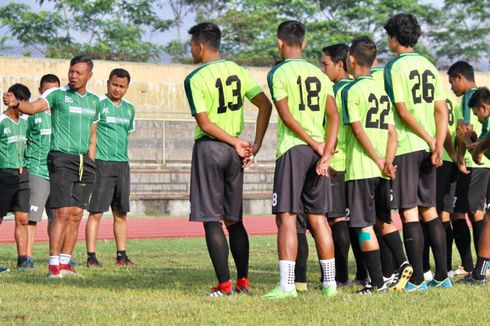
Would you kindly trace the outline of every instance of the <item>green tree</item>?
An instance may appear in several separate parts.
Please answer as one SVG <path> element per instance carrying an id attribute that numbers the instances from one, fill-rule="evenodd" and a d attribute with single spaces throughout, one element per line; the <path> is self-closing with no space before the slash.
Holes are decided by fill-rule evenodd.
<path id="1" fill-rule="evenodd" d="M 171 21 L 160 19 L 154 11 L 152 0 L 94 0 L 90 1 L 78 0 L 37 0 L 40 6 L 46 2 L 53 2 L 56 11 L 52 12 L 42 11 L 32 11 L 27 5 L 11 3 L 0 8 L 0 20 L 2 27 L 7 27 L 13 37 L 25 45 L 29 44 L 45 50 L 47 57 L 55 57 L 68 58 L 78 54 L 83 53 L 97 59 L 136 61 L 146 61 L 158 55 L 163 47 L 151 42 L 152 33 L 164 31 L 171 26 Z M 147 30 L 150 34 L 149 39 L 144 40 Z"/>
<path id="2" fill-rule="evenodd" d="M 440 15 L 438 27 L 432 34 L 436 41 L 436 53 L 438 57 L 445 57 L 451 60 L 461 59 L 475 63 L 484 58 L 488 59 L 490 56 L 490 4 L 488 0 L 472 0 L 466 1 L 446 0 L 443 9 L 444 15 Z"/>

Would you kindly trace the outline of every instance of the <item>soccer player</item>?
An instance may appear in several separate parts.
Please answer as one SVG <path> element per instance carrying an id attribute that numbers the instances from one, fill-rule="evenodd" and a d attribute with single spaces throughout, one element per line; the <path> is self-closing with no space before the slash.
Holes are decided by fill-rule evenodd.
<path id="1" fill-rule="evenodd" d="M 30 195 L 30 207 L 28 229 L 27 262 L 29 268 L 35 268 L 35 263 L 33 259 L 33 247 L 36 231 L 37 222 L 41 221 L 44 210 L 45 210 L 48 218 L 48 234 L 49 236 L 54 214 L 54 210 L 50 208 L 49 201 L 50 186 L 49 183 L 49 174 L 47 166 L 47 158 L 50 147 L 51 137 L 51 113 L 47 111 L 28 116 L 26 160 L 29 173 Z M 48 89 L 60 87 L 60 82 L 58 76 L 51 74 L 42 76 L 38 90 L 41 95 Z"/>
<path id="2" fill-rule="evenodd" d="M 277 44 L 280 55 L 284 61 L 272 68 L 268 75 L 268 83 L 275 106 L 279 115 L 278 128 L 278 141 L 276 151 L 276 163 L 272 202 L 272 211 L 275 215 L 278 228 L 278 242 L 280 285 L 265 295 L 264 298 L 273 299 L 297 296 L 294 282 L 295 278 L 295 261 L 297 254 L 297 237 L 296 224 L 298 213 L 305 210 L 310 229 L 314 237 L 322 271 L 322 294 L 329 297 L 336 294 L 334 248 L 330 229 L 326 220 L 325 215 L 329 209 L 330 199 L 329 183 L 326 177 L 337 138 L 338 126 L 338 114 L 333 95 L 332 84 L 319 68 L 302 59 L 302 50 L 306 44 L 305 37 L 306 30 L 304 25 L 297 21 L 285 21 L 279 25 L 277 32 Z M 327 132 L 324 125 L 326 118 Z"/>
<path id="3" fill-rule="evenodd" d="M 335 253 L 336 277 L 337 285 L 344 285 L 348 284 L 348 257 L 349 247 L 352 242 L 352 245 L 357 267 L 355 283 L 364 284 L 368 277 L 364 263 L 362 259 L 356 233 L 351 233 L 348 224 L 347 211 L 345 195 L 345 125 L 340 122 L 335 153 L 332 158 L 331 167 L 331 179 L 330 179 L 332 198 L 332 206 L 327 215 L 332 232 L 334 243 Z M 333 90 L 340 121 L 342 121 L 342 104 L 341 93 L 342 89 L 352 81 L 349 76 L 346 63 L 349 46 L 345 44 L 335 44 L 322 49 L 323 53 L 321 60 L 321 69 L 329 78 L 334 83 Z"/>
<path id="4" fill-rule="evenodd" d="M 10 93 L 5 94 L 5 99 L 20 111 L 31 115 L 48 110 L 51 110 L 52 130 L 51 146 L 47 161 L 50 178 L 50 201 L 51 207 L 56 209 L 56 215 L 51 229 L 49 269 L 48 278 L 60 278 L 64 276 L 76 275 L 70 263 L 72 253 L 77 240 L 78 228 L 83 214 L 83 210 L 87 208 L 89 199 L 95 182 L 95 162 L 97 123 L 100 115 L 100 106 L 98 96 L 86 90 L 88 80 L 92 77 L 93 61 L 87 56 L 76 56 L 71 60 L 68 75 L 69 83 L 65 87 L 51 89 L 45 92 L 41 98 L 31 103 L 17 101 Z"/>
<path id="5" fill-rule="evenodd" d="M 455 214 L 452 222 L 454 230 L 455 241 L 461 256 L 464 273 L 470 273 L 473 269 L 473 261 L 471 251 L 471 238 L 469 229 L 466 220 L 467 213 L 472 225 L 475 251 L 478 252 L 478 248 L 479 238 L 483 228 L 485 212 L 485 203 L 489 194 L 487 188 L 490 183 L 490 160 L 485 157 L 482 158 L 480 165 L 474 163 L 470 151 L 466 151 L 466 145 L 477 140 L 475 139 L 468 139 L 468 137 L 458 137 L 458 155 L 457 160 L 459 165 L 463 167 L 458 175 L 458 179 L 456 189 L 456 200 L 454 210 Z M 475 115 L 471 114 L 471 109 L 469 105 L 470 98 L 477 89 L 475 81 L 473 67 L 465 61 L 458 61 L 452 65 L 448 70 L 449 81 L 451 88 L 455 95 L 463 97 L 461 103 L 462 115 L 458 121 L 458 125 L 468 129 L 479 139 L 483 138 L 487 131 L 487 119 L 482 124 Z"/>
<path id="6" fill-rule="evenodd" d="M 451 277 L 452 265 L 453 230 L 451 224 L 451 217 L 453 214 L 458 168 L 456 164 L 457 160 L 456 149 L 456 136 L 457 122 L 460 118 L 461 114 L 461 108 L 452 94 L 446 93 L 446 104 L 448 108 L 448 130 L 446 138 L 446 142 L 443 154 L 443 165 L 436 169 L 436 206 L 439 218 L 440 218 L 446 233 L 447 271 Z M 424 248 L 424 276 L 427 281 L 426 275 L 431 277 L 429 258 L 429 243 L 426 242 Z"/>
<path id="7" fill-rule="evenodd" d="M 209 296 L 216 297 L 233 294 L 233 288 L 228 263 L 229 250 L 231 250 L 237 270 L 236 292 L 247 294 L 250 290 L 248 277 L 249 247 L 248 235 L 242 221 L 243 166 L 247 165 L 260 148 L 267 128 L 272 108 L 270 102 L 248 71 L 232 62 L 221 58 L 220 50 L 221 32 L 217 25 L 210 23 L 201 23 L 189 29 L 191 52 L 194 62 L 203 64 L 187 76 L 184 85 L 191 112 L 197 123 L 194 135 L 195 142 L 192 157 L 190 198 L 191 206 L 190 221 L 203 222 L 207 246 L 219 284 L 210 291 Z M 248 98 L 259 110 L 254 144 L 239 138 L 244 125 L 243 110 L 244 97 Z M 228 230 L 230 246 L 229 247 L 220 221 L 223 221 Z"/>
<path id="8" fill-rule="evenodd" d="M 346 129 L 345 139 L 346 157 L 346 173 L 347 205 L 350 210 L 350 227 L 356 229 L 364 261 L 372 283 L 358 292 L 362 294 L 377 292 L 386 292 L 388 287 L 383 278 L 379 245 L 373 226 L 377 224 L 381 232 L 385 229 L 384 224 L 391 224 L 390 195 L 390 187 L 389 178 L 394 179 L 397 167 L 393 165 L 397 144 L 396 130 L 394 125 L 392 107 L 388 97 L 381 86 L 374 79 L 370 74 L 370 69 L 375 59 L 377 50 L 374 42 L 365 36 L 353 41 L 349 50 L 349 54 L 347 62 L 349 73 L 356 78 L 342 90 L 343 122 L 350 127 Z M 400 269 L 400 276 L 392 287 L 396 290 L 403 290 L 413 272 L 412 268 L 405 259 Z M 402 248 L 401 239 L 397 247 Z"/>
<path id="9" fill-rule="evenodd" d="M 388 36 L 388 44 L 391 52 L 398 55 L 385 66 L 385 89 L 395 107 L 395 122 L 398 138 L 398 146 L 394 164 L 398 167 L 397 176 L 392 182 L 394 208 L 398 208 L 402 220 L 405 246 L 409 260 L 413 267 L 413 275 L 406 288 L 407 292 L 427 290 L 427 284 L 424 280 L 423 271 L 423 255 L 424 239 L 419 220 L 419 215 L 428 228 L 430 241 L 436 264 L 435 278 L 428 284 L 439 287 L 452 287 L 447 275 L 445 232 L 436 210 L 436 167 L 441 166 L 443 146 L 446 137 L 448 114 L 439 73 L 432 63 L 412 50 L 422 32 L 415 16 L 403 13 L 391 17 L 384 26 Z"/>
<path id="10" fill-rule="evenodd" d="M 96 256 L 96 243 L 99 224 L 103 213 L 111 207 L 114 220 L 114 233 L 117 247 L 116 262 L 117 266 L 133 265 L 126 253 L 127 213 L 130 209 L 129 203 L 130 187 L 130 175 L 128 159 L 128 135 L 135 130 L 134 120 L 135 116 L 135 106 L 123 98 L 129 88 L 130 76 L 129 72 L 120 68 L 111 71 L 107 85 L 107 95 L 100 98 L 101 114 L 97 132 L 96 171 L 96 182 L 88 209 L 90 213 L 86 226 L 87 267 L 96 267 L 100 265 Z"/>
<path id="11" fill-rule="evenodd" d="M 471 273 L 461 280 L 461 283 L 472 284 L 485 284 L 487 272 L 490 267 L 490 223 L 486 217 L 479 241 L 478 250 L 477 255 L 478 255 L 475 267 Z M 467 105 L 472 108 L 473 114 L 478 117 L 478 122 L 481 124 L 485 123 L 490 115 L 490 92 L 488 88 L 483 87 L 474 91 Z M 474 144 L 471 144 L 471 146 L 474 163 L 481 164 L 483 160 L 483 153 L 490 145 L 490 134 L 486 134 L 485 138 Z M 487 206 L 489 201 L 487 198 Z"/>
<path id="12" fill-rule="evenodd" d="M 29 173 L 26 167 L 26 160 L 24 159 L 26 143 L 27 119 L 12 105 L 8 105 L 7 110 L 0 114 L 0 222 L 8 212 L 13 211 L 15 216 L 15 229 L 14 234 L 17 246 L 18 259 L 17 262 L 17 269 L 25 271 L 28 267 L 27 260 L 27 241 L 28 235 L 27 226 L 28 222 L 29 202 L 30 191 L 29 186 Z M 29 90 L 25 85 L 19 84 L 14 84 L 8 89 L 8 93 L 12 94 L 18 102 L 27 103 L 32 95 Z M 2 267 L 2 271 L 6 270 Z"/>

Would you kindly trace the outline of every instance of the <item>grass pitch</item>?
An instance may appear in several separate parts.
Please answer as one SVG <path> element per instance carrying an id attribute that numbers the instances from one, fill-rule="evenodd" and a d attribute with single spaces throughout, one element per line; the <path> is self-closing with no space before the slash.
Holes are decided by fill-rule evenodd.
<path id="1" fill-rule="evenodd" d="M 253 294 L 249 296 L 236 295 L 231 297 L 212 299 L 203 296 L 216 282 L 215 277 L 203 238 L 142 240 L 130 241 L 128 245 L 128 255 L 137 264 L 131 268 L 120 268 L 113 265 L 115 257 L 115 243 L 111 241 L 98 243 L 98 257 L 104 267 L 98 269 L 78 268 L 79 277 L 54 280 L 47 279 L 47 244 L 36 244 L 35 252 L 36 269 L 24 272 L 15 271 L 15 245 L 0 245 L 0 264 L 13 270 L 7 274 L 0 274 L 0 325 L 24 324 L 35 325 L 155 325 L 178 324 L 237 325 L 241 324 L 266 325 L 317 325 L 321 324 L 346 325 L 418 325 L 422 324 L 467 325 L 479 325 L 488 324 L 490 319 L 490 287 L 456 286 L 449 290 L 430 289 L 427 294 L 382 294 L 367 296 L 356 295 L 354 287 L 342 289 L 335 298 L 323 298 L 318 289 L 319 269 L 313 244 L 310 237 L 310 253 L 308 277 L 310 282 L 310 291 L 293 299 L 274 301 L 263 300 L 260 296 L 274 287 L 278 279 L 275 237 L 267 236 L 250 237 L 251 251 L 250 272 Z M 85 260 L 85 245 L 79 242 L 73 258 L 82 264 Z M 233 266 L 231 255 L 229 264 Z M 355 269 L 352 263 L 351 272 Z"/>

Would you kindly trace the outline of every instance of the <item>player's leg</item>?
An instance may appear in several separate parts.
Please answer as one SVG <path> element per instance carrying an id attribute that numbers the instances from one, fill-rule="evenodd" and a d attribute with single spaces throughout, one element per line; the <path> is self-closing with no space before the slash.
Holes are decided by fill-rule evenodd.
<path id="1" fill-rule="evenodd" d="M 405 248 L 408 259 L 413 268 L 413 273 L 410 280 L 409 287 L 419 288 L 425 290 L 426 286 L 423 275 L 423 251 L 424 241 L 422 228 L 419 222 L 418 199 L 418 179 L 420 163 L 419 152 L 415 152 L 396 156 L 394 163 L 397 167 L 397 177 L 392 181 L 393 197 L 393 208 L 398 208 L 403 225 L 403 235 Z"/>
<path id="2" fill-rule="evenodd" d="M 221 221 L 225 213 L 223 204 L 224 200 L 224 184 L 222 180 L 221 174 L 224 173 L 222 166 L 226 166 L 227 157 L 233 149 L 226 144 L 203 137 L 195 142 L 193 147 L 191 167 L 191 174 L 190 197 L 191 207 L 190 220 L 203 223 L 204 230 L 207 249 L 218 280 L 218 285 L 211 289 L 208 295 L 212 297 L 217 297 L 225 295 L 229 295 L 233 293 L 233 288 L 228 263 L 229 249 L 227 241 L 223 230 Z"/>
<path id="3" fill-rule="evenodd" d="M 354 229 L 349 227 L 350 241 L 356 265 L 356 275 L 353 283 L 365 286 L 369 280 L 366 267 L 362 258 L 362 254 L 359 245 L 359 241 L 357 231 Z M 350 209 L 347 215 L 350 221 Z"/>
<path id="4" fill-rule="evenodd" d="M 380 253 L 382 268 L 383 276 L 385 283 L 390 284 L 393 280 L 395 276 L 395 270 L 393 258 L 393 254 L 388 246 L 385 242 L 377 226 L 375 226 L 374 229 L 380 249 Z"/>
<path id="5" fill-rule="evenodd" d="M 86 266 L 89 267 L 99 267 L 101 266 L 96 256 L 96 247 L 97 237 L 100 221 L 103 214 L 102 212 L 98 213 L 91 211 L 88 217 L 86 224 L 85 234 L 86 240 L 87 259 Z"/>
<path id="6" fill-rule="evenodd" d="M 479 251 L 477 257 L 477 261 L 474 270 L 464 278 L 457 283 L 480 285 L 486 284 L 486 279 L 487 273 L 490 268 L 490 223 L 488 219 L 485 218 L 484 225 L 480 239 L 479 247 Z"/>
<path id="7" fill-rule="evenodd" d="M 430 261 L 430 241 L 427 226 L 422 221 L 421 225 L 423 233 L 424 240 L 423 259 L 423 263 L 424 279 L 427 283 L 433 279 L 433 275 L 431 270 Z"/>
<path id="8" fill-rule="evenodd" d="M 476 168 L 472 173 L 476 173 L 472 178 L 470 185 L 469 194 L 470 208 L 471 214 L 468 215 L 472 225 L 473 237 L 475 251 L 478 253 L 479 241 L 484 223 L 487 194 L 487 190 L 490 178 L 490 169 L 484 168 Z"/>
<path id="9" fill-rule="evenodd" d="M 26 169 L 24 172 L 18 176 L 18 189 L 14 196 L 11 206 L 15 216 L 15 225 L 14 236 L 16 241 L 18 257 L 17 265 L 17 269 L 24 270 L 28 268 L 27 259 L 28 233 L 28 227 L 30 203 L 30 195 L 29 174 Z"/>
<path id="10" fill-rule="evenodd" d="M 307 281 L 307 264 L 309 252 L 309 247 L 306 233 L 307 227 L 306 223 L 307 219 L 306 214 L 303 209 L 302 211 L 298 212 L 297 223 L 296 227 L 297 231 L 298 246 L 297 255 L 295 263 L 295 287 L 298 292 L 305 292 L 308 290 Z"/>
<path id="11" fill-rule="evenodd" d="M 116 162 L 117 179 L 111 206 L 114 218 L 114 222 L 113 226 L 117 249 L 116 256 L 116 265 L 121 266 L 129 266 L 134 264 L 129 258 L 126 251 L 127 239 L 127 214 L 130 210 L 130 204 L 129 200 L 130 190 L 130 177 L 129 162 Z"/>

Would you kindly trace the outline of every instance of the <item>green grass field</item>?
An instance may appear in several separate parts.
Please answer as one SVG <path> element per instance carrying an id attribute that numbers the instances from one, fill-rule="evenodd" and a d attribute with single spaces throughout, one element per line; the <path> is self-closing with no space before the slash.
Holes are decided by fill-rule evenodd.
<path id="1" fill-rule="evenodd" d="M 0 325 L 20 324 L 89 325 L 152 324 L 209 324 L 251 324 L 258 325 L 281 324 L 297 324 L 398 325 L 440 324 L 451 325 L 469 325 L 488 324 L 490 319 L 490 287 L 457 286 L 450 290 L 431 290 L 426 294 L 381 294 L 369 296 L 354 295 L 355 288 L 342 289 L 338 296 L 328 299 L 321 296 L 318 287 L 319 271 L 313 245 L 310 238 L 309 279 L 311 283 L 310 292 L 293 299 L 278 301 L 264 301 L 260 296 L 278 283 L 275 237 L 256 236 L 250 238 L 251 246 L 250 276 L 253 288 L 252 296 L 236 296 L 214 299 L 203 297 L 207 290 L 216 283 L 203 238 L 146 240 L 130 241 L 127 252 L 137 265 L 131 268 L 120 268 L 113 266 L 115 242 L 99 242 L 98 247 L 99 259 L 104 266 L 98 269 L 79 268 L 79 277 L 51 280 L 46 277 L 47 244 L 37 244 L 35 259 L 38 265 L 34 271 L 21 272 L 15 271 L 15 245 L 0 245 L 0 265 L 7 266 L 12 269 L 11 273 L 0 275 Z M 74 259 L 80 262 L 85 261 L 84 244 L 78 243 Z"/>

